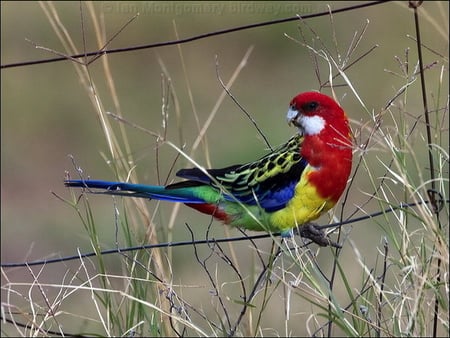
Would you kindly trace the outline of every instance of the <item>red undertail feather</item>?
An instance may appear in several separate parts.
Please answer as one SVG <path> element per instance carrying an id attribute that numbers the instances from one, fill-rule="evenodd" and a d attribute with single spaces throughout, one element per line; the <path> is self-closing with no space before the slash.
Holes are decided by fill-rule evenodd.
<path id="1" fill-rule="evenodd" d="M 184 204 L 202 213 L 210 215 L 226 224 L 230 222 L 229 216 L 223 209 L 218 206 L 214 204 L 210 204 L 206 203 L 202 204 L 194 203 L 186 203 Z"/>

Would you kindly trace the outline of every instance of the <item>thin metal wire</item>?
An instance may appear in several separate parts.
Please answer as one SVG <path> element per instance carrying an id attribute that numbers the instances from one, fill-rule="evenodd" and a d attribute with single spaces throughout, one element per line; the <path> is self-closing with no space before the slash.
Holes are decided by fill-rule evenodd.
<path id="1" fill-rule="evenodd" d="M 0 69 L 3 69 L 33 65 L 62 61 L 72 59 L 85 58 L 90 56 L 94 56 L 127 52 L 139 50 L 155 48 L 174 45 L 187 43 L 211 37 L 260 27 L 284 23 L 299 20 L 299 16 L 296 16 L 244 25 L 225 29 L 193 36 L 186 38 L 155 43 L 138 46 L 97 51 L 78 54 L 70 56 L 62 56 L 40 60 L 36 60 L 13 63 L 5 64 L 0 66 Z M 332 14 L 364 8 L 389 2 L 390 1 L 373 1 L 375 2 L 370 2 L 342 8 L 330 11 L 327 11 L 301 16 L 302 19 L 306 19 L 325 16 Z"/>
<path id="2" fill-rule="evenodd" d="M 137 246 L 111 249 L 101 251 L 100 254 L 104 255 L 134 251 L 139 250 L 145 250 L 162 248 L 186 246 L 199 245 L 218 243 L 235 242 L 249 240 L 263 239 L 280 236 L 282 233 L 267 233 L 259 235 L 234 237 L 230 238 L 210 239 L 190 241 L 170 242 Z M 411 203 L 407 203 L 403 204 L 370 214 L 340 222 L 320 226 L 316 226 L 319 230 L 338 227 L 349 224 L 355 223 L 372 218 L 401 209 L 409 208 L 424 204 L 430 203 L 430 201 L 423 201 L 425 202 Z M 95 252 L 83 253 L 85 254 L 66 256 L 57 258 L 49 259 L 18 263 L 1 263 L 0 267 L 4 268 L 8 268 L 32 266 L 44 265 L 48 264 L 57 263 L 95 256 Z M 445 203 L 449 204 L 450 200 L 446 200 L 441 203 L 442 206 Z M 306 242 L 305 246 L 311 244 Z"/>

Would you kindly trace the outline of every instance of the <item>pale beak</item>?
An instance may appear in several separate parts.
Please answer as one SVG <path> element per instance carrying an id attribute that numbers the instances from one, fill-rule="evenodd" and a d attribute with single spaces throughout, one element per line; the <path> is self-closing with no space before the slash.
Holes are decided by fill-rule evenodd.
<path id="1" fill-rule="evenodd" d="M 296 120 L 299 114 L 299 112 L 291 107 L 290 107 L 287 113 L 287 119 L 288 125 L 294 124 L 292 125 L 298 126 Z"/>

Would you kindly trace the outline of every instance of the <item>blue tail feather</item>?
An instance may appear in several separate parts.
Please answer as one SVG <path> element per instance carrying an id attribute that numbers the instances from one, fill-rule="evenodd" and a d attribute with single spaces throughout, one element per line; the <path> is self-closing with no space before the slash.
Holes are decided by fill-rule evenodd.
<path id="1" fill-rule="evenodd" d="M 102 189 L 93 193 L 97 193 L 111 195 L 117 195 L 135 197 L 161 200 L 186 203 L 204 203 L 205 201 L 197 197 L 189 190 L 185 188 L 175 189 L 167 189 L 163 186 L 157 186 L 120 182 L 116 182 L 97 180 L 67 180 L 63 183 L 68 187 L 80 187 L 88 189 Z"/>

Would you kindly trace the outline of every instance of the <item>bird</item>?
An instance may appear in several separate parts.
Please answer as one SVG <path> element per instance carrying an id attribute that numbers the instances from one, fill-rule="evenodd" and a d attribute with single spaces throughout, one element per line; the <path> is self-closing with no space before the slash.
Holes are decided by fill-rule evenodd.
<path id="1" fill-rule="evenodd" d="M 159 200 L 182 203 L 202 213 L 210 215 L 225 224 L 247 230 L 277 233 L 284 237 L 292 236 L 296 228 L 300 235 L 310 239 L 322 246 L 338 244 L 331 241 L 312 222 L 335 206 L 345 189 L 351 172 L 352 162 L 352 140 L 348 117 L 339 104 L 332 98 L 319 92 L 310 91 L 298 94 L 290 102 L 286 117 L 288 124 L 297 127 L 297 132 L 288 141 L 257 160 L 243 164 L 237 164 L 218 169 L 206 169 L 199 167 L 179 170 L 175 175 L 185 180 L 164 186 L 137 184 L 86 179 L 68 179 L 64 181 L 66 187 L 84 188 L 89 192 Z"/>

